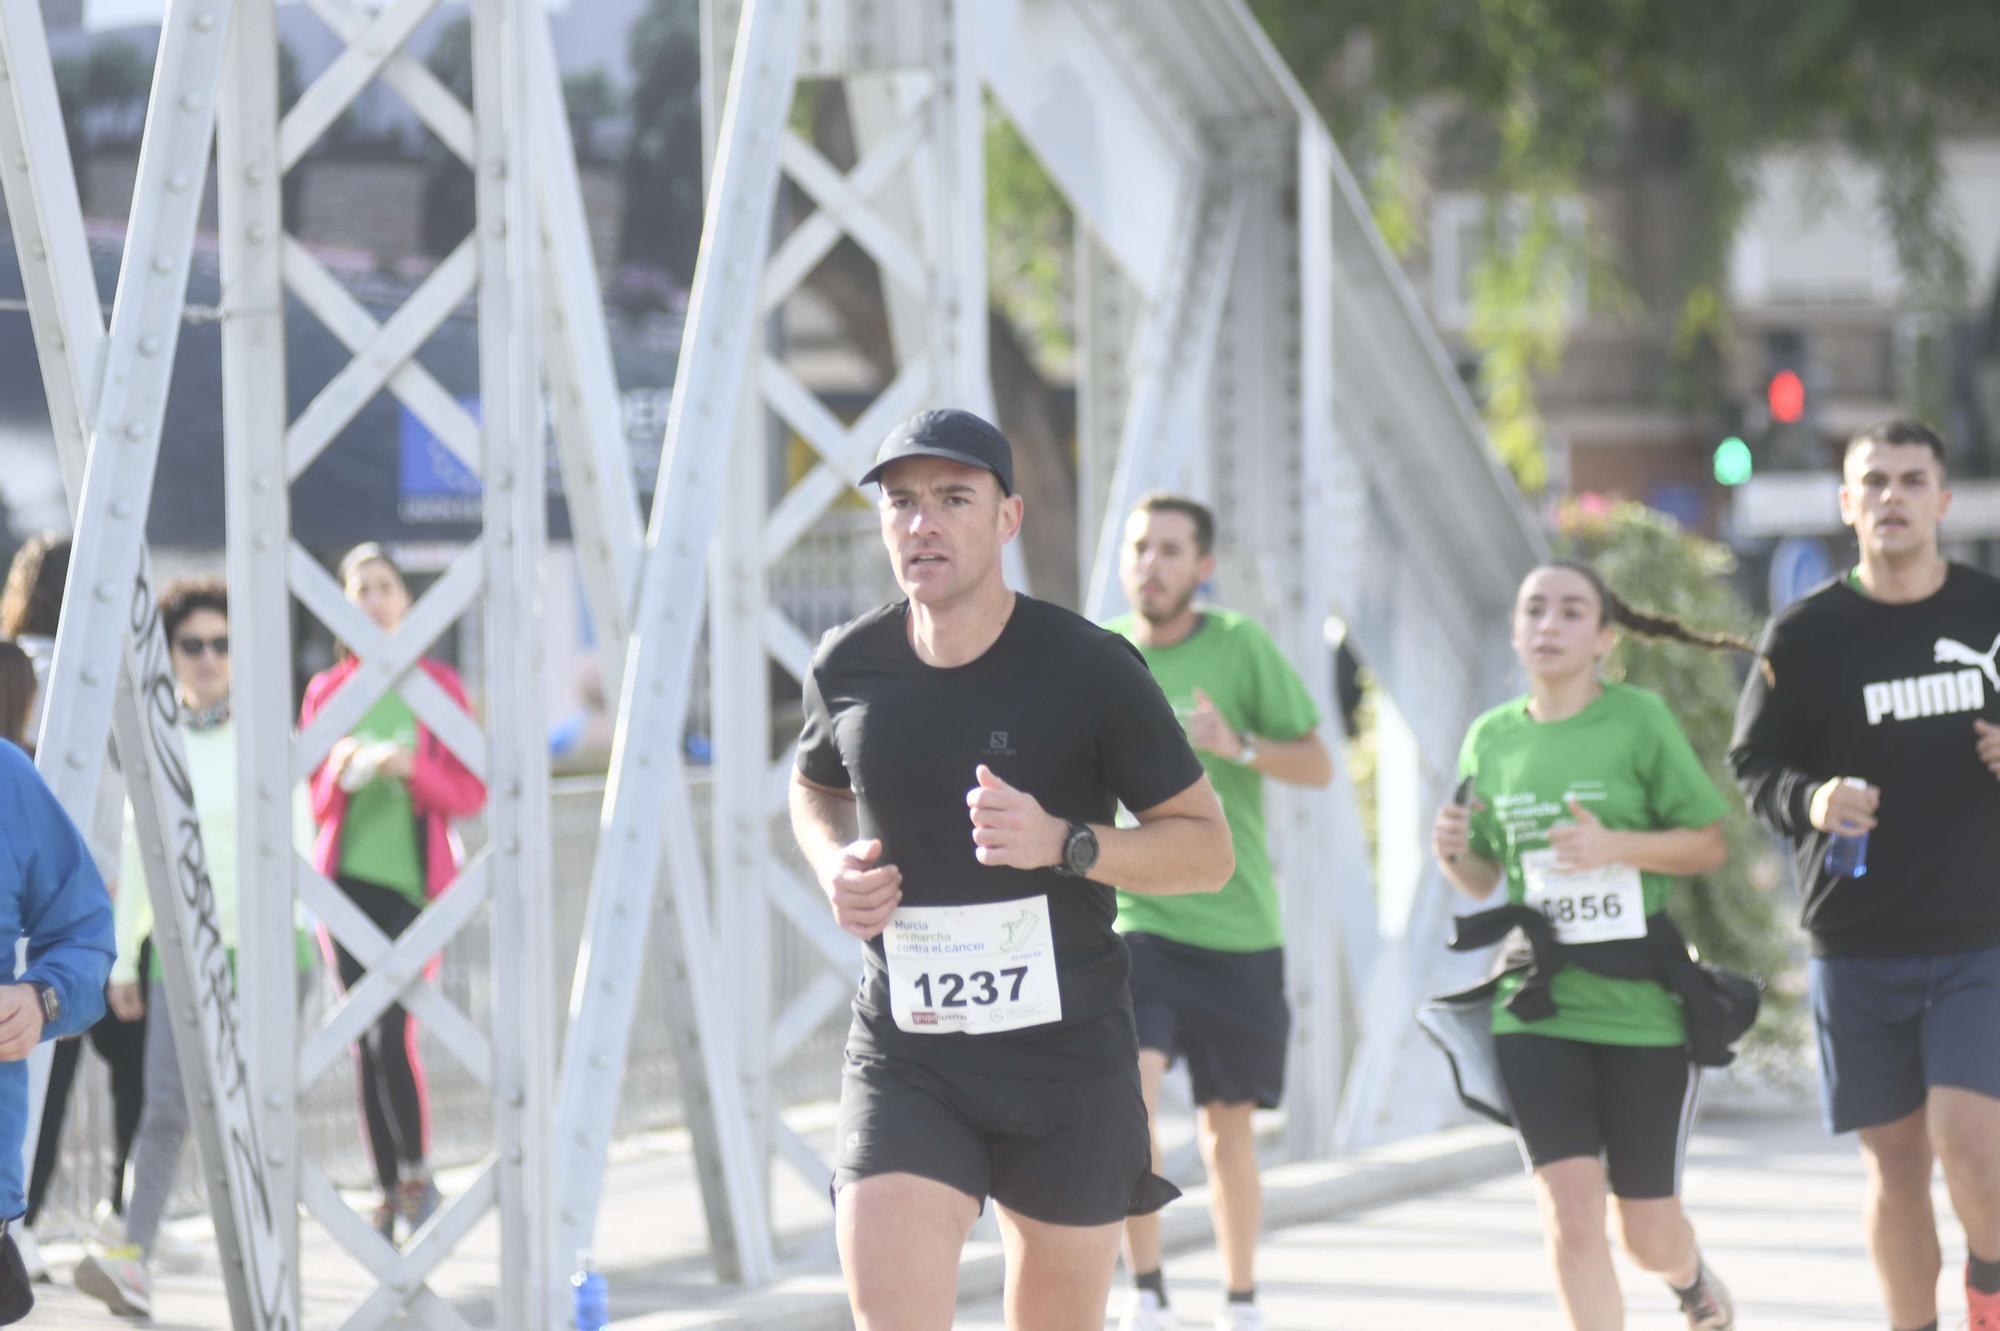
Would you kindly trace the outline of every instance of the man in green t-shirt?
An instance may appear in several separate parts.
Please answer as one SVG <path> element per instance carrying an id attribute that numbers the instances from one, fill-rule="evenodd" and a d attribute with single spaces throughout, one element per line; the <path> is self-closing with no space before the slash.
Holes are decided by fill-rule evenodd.
<path id="1" fill-rule="evenodd" d="M 1284 983 L 1280 905 L 1265 840 L 1264 778 L 1321 788 L 1331 781 L 1331 758 L 1316 732 L 1320 715 L 1305 687 L 1266 631 L 1243 615 L 1195 605 L 1196 593 L 1214 575 L 1214 518 L 1204 505 L 1183 496 L 1153 493 L 1140 501 L 1127 521 L 1120 557 L 1121 584 L 1134 611 L 1107 624 L 1136 644 L 1183 724 L 1222 802 L 1236 852 L 1236 872 L 1220 893 L 1150 898 L 1119 892 L 1117 928 L 1125 937 L 1132 960 L 1131 989 L 1138 1028 L 1142 1085 L 1149 1116 L 1156 1121 L 1161 1080 L 1175 1059 L 1185 1057 L 1201 1119 L 1200 1140 L 1211 1186 L 1213 1220 L 1227 1280 L 1228 1302 L 1216 1325 L 1226 1331 L 1260 1331 L 1264 1320 L 1254 1301 L 1254 1258 L 1262 1205 L 1251 1116 L 1281 1099 L 1289 1026 Z M 1136 1282 L 1121 1325 L 1129 1331 L 1169 1327 L 1156 1216 L 1127 1220 L 1128 1262 Z"/>

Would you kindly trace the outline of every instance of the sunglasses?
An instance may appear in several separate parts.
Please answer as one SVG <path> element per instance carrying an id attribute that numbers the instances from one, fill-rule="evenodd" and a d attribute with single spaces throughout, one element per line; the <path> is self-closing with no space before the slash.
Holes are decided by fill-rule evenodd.
<path id="1" fill-rule="evenodd" d="M 176 640 L 175 647 L 182 655 L 192 658 L 200 656 L 205 650 L 211 652 L 218 658 L 228 658 L 230 650 L 230 638 L 226 635 L 206 639 L 193 636 L 182 637 Z"/>

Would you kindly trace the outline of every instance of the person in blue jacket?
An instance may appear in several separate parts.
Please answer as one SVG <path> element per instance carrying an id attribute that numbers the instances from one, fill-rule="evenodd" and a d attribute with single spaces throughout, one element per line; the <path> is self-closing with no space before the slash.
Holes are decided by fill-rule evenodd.
<path id="1" fill-rule="evenodd" d="M 113 914 L 108 894 L 82 837 L 23 751 L 10 744 L 0 744 L 0 1234 L 26 1211 L 22 1159 L 29 1089 L 25 1060 L 40 1041 L 78 1034 L 102 1016 L 105 986 L 115 951 Z M 32 1296 L 11 1236 L 0 1242 L 0 1324 L 18 1320 L 32 1307 Z M 18 942 L 27 939 L 26 969 L 16 973 Z"/>

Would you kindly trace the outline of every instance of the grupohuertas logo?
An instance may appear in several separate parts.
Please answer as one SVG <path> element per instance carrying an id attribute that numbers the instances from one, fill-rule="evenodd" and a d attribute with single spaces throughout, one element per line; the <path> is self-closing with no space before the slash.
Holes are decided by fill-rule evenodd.
<path id="1" fill-rule="evenodd" d="M 1934 645 L 1934 659 L 1937 664 L 1970 667 L 1864 685 L 1864 704 L 1869 725 L 1878 725 L 1885 719 L 1904 721 L 1941 715 L 1977 712 L 1985 708 L 1987 683 L 2000 695 L 2000 635 L 1996 637 L 1991 647 L 1983 653 L 1952 638 L 1939 638 Z"/>

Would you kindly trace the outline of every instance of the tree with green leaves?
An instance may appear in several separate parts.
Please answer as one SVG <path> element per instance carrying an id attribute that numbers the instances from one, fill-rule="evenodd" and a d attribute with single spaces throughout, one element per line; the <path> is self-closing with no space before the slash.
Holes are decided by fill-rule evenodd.
<path id="1" fill-rule="evenodd" d="M 1392 245 L 1407 254 L 1417 243 L 1418 156 L 1440 145 L 1482 161 L 1490 193 L 1523 201 L 1523 214 L 1504 225 L 1496 212 L 1476 278 L 1470 342 L 1482 356 L 1482 388 L 1496 445 L 1528 489 L 1540 489 L 1543 476 L 1534 380 L 1553 367 L 1567 342 L 1559 295 L 1586 277 L 1602 299 L 1630 307 L 1636 300 L 1596 235 L 1566 232 L 1556 206 L 1588 182 L 1630 167 L 1636 155 L 1667 166 L 1684 182 L 1691 228 L 1669 309 L 1678 375 L 1672 390 L 1685 406 L 1710 406 L 1716 397 L 1718 352 L 1730 336 L 1725 285 L 1730 247 L 1755 191 L 1754 166 L 1775 148 L 1844 146 L 1880 170 L 1880 207 L 1890 220 L 1902 268 L 1921 304 L 1956 309 L 1966 300 L 1966 259 L 1941 203 L 1940 132 L 1947 126 L 1992 122 L 2000 110 L 2000 8 L 1987 0 L 1939 0 L 1917 12 L 1891 0 L 1831 0 L 1803 5 L 1756 0 L 1404 0 L 1250 0 L 1251 6 L 1367 181 L 1378 222 Z"/>

